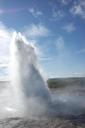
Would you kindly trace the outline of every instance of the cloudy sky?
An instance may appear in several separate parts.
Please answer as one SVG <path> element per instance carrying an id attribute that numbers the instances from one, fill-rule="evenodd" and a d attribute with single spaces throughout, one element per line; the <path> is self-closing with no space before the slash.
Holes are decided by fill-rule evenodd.
<path id="1" fill-rule="evenodd" d="M 45 74 L 49 77 L 59 77 L 80 76 L 85 76 L 85 67 L 84 69 L 85 63 L 85 0 L 0 0 L 0 76 L 7 76 L 8 74 L 8 68 L 7 68 L 9 61 L 9 47 L 11 38 L 13 31 L 19 31 L 31 42 L 32 42 L 37 46 L 39 50 L 38 57 L 41 64 L 44 70 Z"/>

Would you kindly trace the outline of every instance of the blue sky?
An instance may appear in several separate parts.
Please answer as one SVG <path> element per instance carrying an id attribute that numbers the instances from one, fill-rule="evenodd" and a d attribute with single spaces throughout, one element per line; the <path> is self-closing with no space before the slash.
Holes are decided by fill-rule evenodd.
<path id="1" fill-rule="evenodd" d="M 49 77 L 60 77 L 81 76 L 85 76 L 85 67 L 84 69 L 85 61 L 85 0 L 0 0 L 0 76 L 5 75 L 3 76 L 7 76 L 8 73 L 7 68 L 9 61 L 9 48 L 11 37 L 13 31 L 20 31 L 29 41 L 34 43 L 38 48 L 38 57 L 41 64 L 44 70 L 45 74 Z"/>

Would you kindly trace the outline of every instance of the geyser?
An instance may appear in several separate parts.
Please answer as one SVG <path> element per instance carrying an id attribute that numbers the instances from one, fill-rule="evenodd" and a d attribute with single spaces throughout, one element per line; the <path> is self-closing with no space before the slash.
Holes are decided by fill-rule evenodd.
<path id="1" fill-rule="evenodd" d="M 85 97 L 84 93 L 85 89 L 85 86 L 83 86 L 81 85 L 85 84 L 85 82 L 83 81 L 79 80 L 80 86 L 77 83 L 77 86 L 73 86 L 75 85 L 71 82 L 71 85 L 68 84 L 68 87 L 64 87 L 63 89 L 59 89 L 54 91 L 51 91 L 51 96 L 45 80 L 43 77 L 41 71 L 40 73 L 40 68 L 37 61 L 36 49 L 37 48 L 28 42 L 26 40 L 20 33 L 16 33 L 16 31 L 13 35 L 11 44 L 10 49 L 11 53 L 10 60 L 10 77 L 11 85 L 9 81 L 3 88 L 4 91 L 3 92 L 0 88 L 0 117 L 8 117 L 24 116 L 30 118 L 35 118 L 39 117 L 38 119 L 41 117 L 47 118 L 49 115 L 49 117 L 64 116 L 77 116 L 83 113 L 85 113 L 85 103 L 84 101 Z M 82 82 L 84 82 L 84 83 L 82 84 Z"/>
<path id="2" fill-rule="evenodd" d="M 13 88 L 13 93 L 15 98 L 16 106 L 19 106 L 19 110 L 20 109 L 28 114 L 28 116 L 33 116 L 40 115 L 44 114 L 47 110 L 51 100 L 50 99 L 50 94 L 47 86 L 45 80 L 44 80 L 42 75 L 41 74 L 39 66 L 37 62 L 37 58 L 35 48 L 33 45 L 26 41 L 25 37 L 24 37 L 19 33 L 14 32 L 13 36 L 10 49 L 11 49 L 11 57 L 10 64 L 11 72 L 10 72 L 12 88 Z"/>

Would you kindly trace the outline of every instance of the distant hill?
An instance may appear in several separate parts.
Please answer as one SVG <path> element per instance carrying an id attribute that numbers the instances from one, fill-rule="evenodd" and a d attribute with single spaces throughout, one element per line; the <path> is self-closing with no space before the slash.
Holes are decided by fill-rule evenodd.
<path id="1" fill-rule="evenodd" d="M 71 78 L 49 78 L 47 81 L 49 89 L 50 88 L 63 88 L 67 86 L 75 86 L 76 85 L 81 86 L 85 86 L 85 77 L 75 77 Z"/>

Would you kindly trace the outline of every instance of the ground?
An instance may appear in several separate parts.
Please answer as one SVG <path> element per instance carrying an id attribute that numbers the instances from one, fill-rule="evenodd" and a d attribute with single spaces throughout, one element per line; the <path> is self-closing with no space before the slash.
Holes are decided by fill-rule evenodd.
<path id="1" fill-rule="evenodd" d="M 40 119 L 42 120 L 38 119 L 40 120 L 28 119 L 21 118 L 15 117 L 17 118 L 7 118 L 0 121 L 0 128 L 85 128 L 85 123 L 83 123 L 79 122 L 66 119 L 57 118 L 45 119 L 46 120 L 42 119 L 44 120 Z"/>

